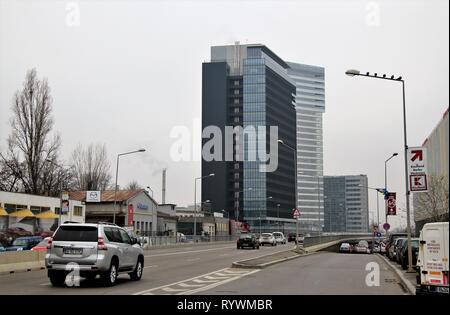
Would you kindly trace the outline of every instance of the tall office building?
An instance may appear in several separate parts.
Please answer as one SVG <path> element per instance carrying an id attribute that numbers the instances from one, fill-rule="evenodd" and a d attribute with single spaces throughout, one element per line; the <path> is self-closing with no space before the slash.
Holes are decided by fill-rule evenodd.
<path id="1" fill-rule="evenodd" d="M 284 228 L 286 232 L 293 228 L 292 210 L 295 206 L 294 152 L 284 146 L 278 146 L 278 166 L 274 172 L 262 172 L 259 167 L 266 162 L 260 161 L 257 153 L 257 161 L 250 158 L 257 148 L 270 152 L 270 126 L 278 126 L 278 138 L 283 140 L 289 147 L 296 148 L 296 125 L 294 101 L 296 87 L 294 82 L 287 74 L 288 65 L 266 46 L 260 44 L 248 45 L 235 45 L 211 47 L 211 62 L 203 63 L 202 82 L 202 130 L 209 126 L 217 126 L 225 136 L 225 126 L 239 126 L 247 130 L 253 128 L 264 131 L 255 138 L 244 135 L 242 139 L 235 135 L 232 140 L 234 153 L 238 153 L 238 158 L 233 154 L 232 159 L 227 161 L 207 160 L 202 159 L 202 176 L 215 173 L 214 177 L 202 183 L 202 200 L 210 200 L 214 211 L 226 210 L 232 219 L 247 222 L 252 230 L 259 231 L 260 222 L 264 231 L 271 231 Z M 226 151 L 226 139 L 222 140 L 222 152 Z M 203 146 L 211 139 L 203 138 Z M 243 149 L 238 145 L 243 139 Z M 266 127 L 265 131 L 259 127 Z"/>
<path id="2" fill-rule="evenodd" d="M 329 232 L 344 232 L 365 233 L 369 232 L 368 187 L 368 179 L 366 175 L 358 175 L 354 176 L 324 176 L 324 223 L 325 221 L 324 231 Z"/>
<path id="3" fill-rule="evenodd" d="M 299 221 L 300 229 L 303 233 L 315 234 L 322 230 L 324 222 L 323 211 L 323 139 L 322 116 L 325 111 L 325 71 L 323 67 L 313 66 L 288 62 L 289 67 L 287 70 L 288 74 L 294 81 L 296 85 L 296 99 L 295 99 L 297 127 L 297 167 L 299 172 L 297 182 L 298 190 L 298 204 L 301 212 L 301 216 Z"/>

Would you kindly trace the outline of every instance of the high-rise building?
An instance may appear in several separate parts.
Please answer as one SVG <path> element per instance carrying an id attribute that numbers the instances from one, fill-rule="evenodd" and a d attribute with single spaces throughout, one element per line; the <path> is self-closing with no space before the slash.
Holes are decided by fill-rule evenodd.
<path id="1" fill-rule="evenodd" d="M 365 233 L 369 232 L 368 187 L 368 179 L 366 175 L 350 176 L 324 176 L 324 223 L 325 221 L 324 231 L 329 232 L 344 232 Z"/>
<path id="2" fill-rule="evenodd" d="M 296 96 L 295 100 L 297 127 L 297 166 L 299 174 L 297 179 L 298 205 L 301 211 L 301 216 L 299 220 L 300 230 L 305 233 L 313 234 L 321 231 L 324 223 L 323 212 L 323 141 L 322 115 L 325 111 L 325 71 L 323 67 L 313 66 L 288 62 L 289 68 L 287 69 L 288 75 L 292 78 L 296 85 Z"/>
<path id="3" fill-rule="evenodd" d="M 270 126 L 278 127 L 278 138 L 293 149 L 296 145 L 296 121 L 294 99 L 296 90 L 295 83 L 287 74 L 288 65 L 266 46 L 260 44 L 242 45 L 235 45 L 211 47 L 211 62 L 203 62 L 202 83 L 202 127 L 215 126 L 225 135 L 226 126 L 239 126 L 246 130 L 253 128 L 258 131 L 256 139 L 245 134 L 240 138 L 239 134 L 233 136 L 233 155 L 231 159 L 219 161 L 215 160 L 208 161 L 202 158 L 202 175 L 215 174 L 214 178 L 202 183 L 202 200 L 210 200 L 215 211 L 226 210 L 230 218 L 247 222 L 252 230 L 259 231 L 260 222 L 263 231 L 271 231 L 275 229 L 290 230 L 295 226 L 292 216 L 292 210 L 295 206 L 295 153 L 286 146 L 278 146 L 278 165 L 275 171 L 262 172 L 259 165 L 266 164 L 257 153 L 255 161 L 251 158 L 257 149 L 270 151 Z M 222 152 L 226 151 L 228 139 L 222 139 Z M 211 138 L 203 138 L 204 146 Z M 243 143 L 243 149 L 238 145 Z"/>

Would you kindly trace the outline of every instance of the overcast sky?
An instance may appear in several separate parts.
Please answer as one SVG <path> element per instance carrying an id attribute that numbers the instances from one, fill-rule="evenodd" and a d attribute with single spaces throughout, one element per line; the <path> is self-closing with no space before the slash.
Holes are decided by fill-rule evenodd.
<path id="1" fill-rule="evenodd" d="M 124 185 L 133 180 L 153 188 L 157 200 L 161 199 L 161 168 L 167 167 L 167 202 L 183 205 L 193 203 L 194 177 L 200 176 L 200 162 L 172 162 L 168 150 L 174 141 L 168 134 L 175 125 L 184 125 L 192 130 L 194 119 L 201 118 L 201 63 L 210 59 L 210 46 L 240 43 L 264 43 L 283 59 L 295 62 L 324 66 L 326 70 L 326 112 L 324 116 L 324 175 L 368 174 L 370 187 L 382 187 L 384 182 L 384 161 L 392 152 L 400 152 L 399 156 L 389 162 L 388 189 L 399 193 L 398 206 L 405 208 L 403 158 L 402 92 L 400 83 L 348 77 L 343 74 L 347 68 L 404 76 L 406 83 L 408 141 L 410 146 L 421 145 L 439 121 L 449 102 L 449 4 L 448 0 L 370 1 L 141 1 L 134 0 L 106 1 L 56 1 L 0 0 L 0 150 L 5 150 L 7 137 L 10 132 L 11 103 L 14 92 L 21 87 L 27 70 L 36 67 L 39 77 L 47 77 L 52 90 L 55 125 L 63 140 L 62 156 L 67 161 L 76 144 L 106 143 L 113 173 L 117 153 L 144 147 L 149 151 L 143 154 L 125 157 L 121 160 L 119 184 Z M 370 211 L 376 210 L 375 192 L 370 191 Z"/>

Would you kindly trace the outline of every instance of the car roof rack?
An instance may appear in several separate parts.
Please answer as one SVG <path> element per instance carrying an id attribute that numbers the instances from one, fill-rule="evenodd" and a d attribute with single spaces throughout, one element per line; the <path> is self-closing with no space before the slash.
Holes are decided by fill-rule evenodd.
<path id="1" fill-rule="evenodd" d="M 110 225 L 115 226 L 119 226 L 117 224 L 109 222 L 108 222 L 101 221 L 97 222 L 97 224 Z"/>

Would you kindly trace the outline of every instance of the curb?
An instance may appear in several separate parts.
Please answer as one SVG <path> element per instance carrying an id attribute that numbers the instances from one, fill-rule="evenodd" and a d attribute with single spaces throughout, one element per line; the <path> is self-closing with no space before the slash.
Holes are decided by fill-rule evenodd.
<path id="1" fill-rule="evenodd" d="M 386 263 L 397 275 L 400 279 L 411 295 L 416 295 L 416 287 L 407 279 L 406 278 L 400 270 L 396 267 L 385 257 L 384 256 L 377 253 L 377 255 L 383 259 Z"/>
<path id="2" fill-rule="evenodd" d="M 263 269 L 269 266 L 273 265 L 298 258 L 316 254 L 317 252 L 306 252 L 302 254 L 298 254 L 294 256 L 288 257 L 283 258 L 272 261 L 267 262 L 267 263 L 252 265 L 243 264 L 243 262 L 264 257 L 274 255 L 270 254 L 257 257 L 250 259 L 234 262 L 232 264 L 232 268 L 256 269 Z M 281 251 L 273 254 L 281 253 L 286 252 L 291 252 L 291 250 L 287 250 L 289 251 Z"/>

